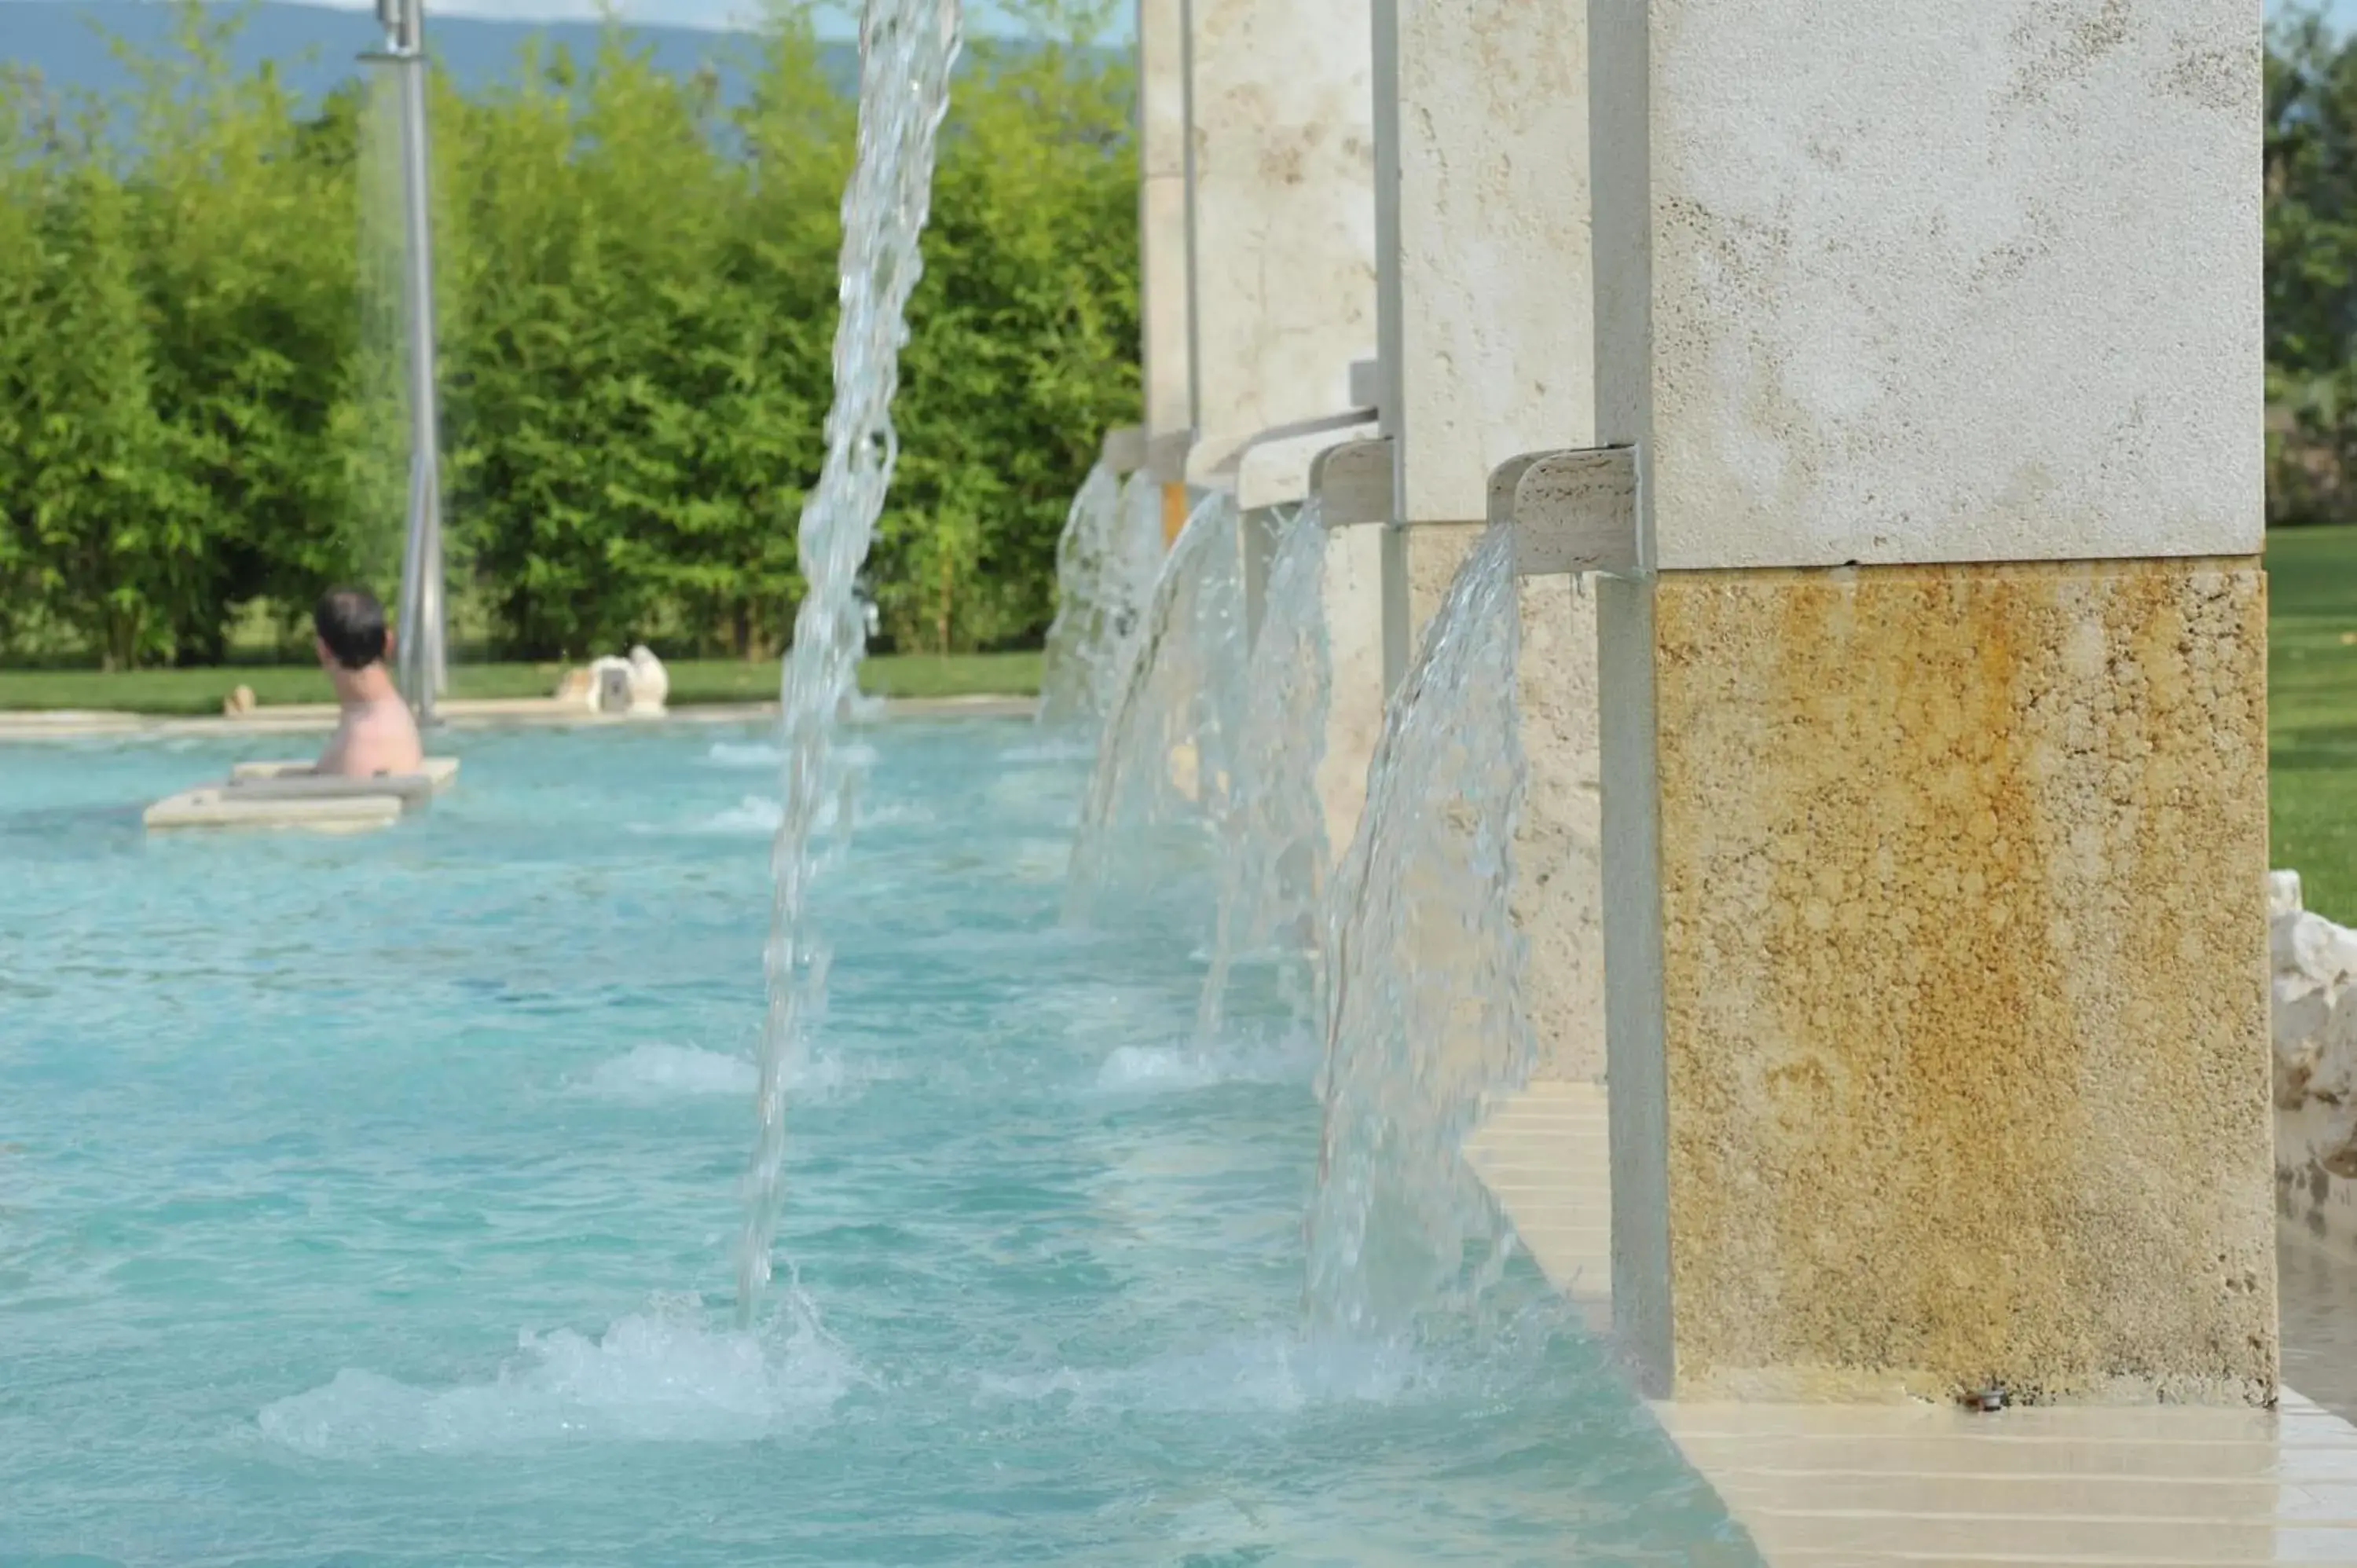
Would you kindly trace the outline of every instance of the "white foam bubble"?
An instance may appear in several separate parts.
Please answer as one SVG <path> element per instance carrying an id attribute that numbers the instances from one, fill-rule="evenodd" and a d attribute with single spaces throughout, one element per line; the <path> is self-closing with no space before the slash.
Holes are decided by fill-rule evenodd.
<path id="1" fill-rule="evenodd" d="M 599 1064 L 581 1086 L 587 1092 L 617 1099 L 645 1099 L 695 1095 L 752 1094 L 758 1083 L 758 1068 L 748 1059 L 698 1048 L 663 1044 L 643 1044 L 623 1055 Z"/>
<path id="2" fill-rule="evenodd" d="M 861 803 L 855 808 L 855 822 L 861 828 L 928 825 L 938 822 L 938 814 L 933 809 L 920 802 L 907 800 L 880 800 Z M 829 809 L 822 812 L 822 824 L 832 828 L 836 820 L 836 813 Z"/>
<path id="3" fill-rule="evenodd" d="M 325 1456 L 354 1456 L 390 1452 L 459 1453 L 569 1442 L 748 1442 L 823 1420 L 857 1378 L 855 1366 L 797 1297 L 777 1329 L 767 1333 L 737 1332 L 708 1326 L 700 1306 L 671 1307 L 621 1318 L 595 1338 L 569 1330 L 520 1336 L 520 1354 L 490 1382 L 423 1389 L 371 1371 L 345 1369 L 326 1385 L 266 1405 L 256 1418 L 265 1437 L 300 1452 Z"/>
<path id="4" fill-rule="evenodd" d="M 783 820 L 783 804 L 774 798 L 745 795 L 735 807 L 725 809 L 691 825 L 691 832 L 731 836 L 770 836 L 776 832 Z M 878 800 L 854 804 L 853 820 L 856 826 L 873 828 L 931 824 L 938 820 L 933 809 L 922 802 L 908 800 Z M 841 821 L 838 800 L 832 797 L 821 802 L 814 826 L 822 832 L 834 832 Z"/>
<path id="5" fill-rule="evenodd" d="M 784 764 L 784 751 L 773 743 L 716 742 L 707 749 L 706 761 L 718 768 L 777 769 Z M 856 741 L 837 745 L 834 748 L 835 759 L 845 767 L 863 771 L 873 767 L 879 757 L 873 746 Z"/>
<path id="6" fill-rule="evenodd" d="M 756 768 L 777 769 L 782 766 L 784 753 L 773 744 L 717 742 L 709 748 L 706 760 L 715 767 L 733 768 Z"/>
<path id="7" fill-rule="evenodd" d="M 1308 1052 L 1297 1046 L 1265 1045 L 1261 1046 L 1222 1046 L 1213 1047 L 1125 1046 L 1117 1048 L 1102 1063 L 1095 1084 L 1100 1090 L 1116 1093 L 1146 1093 L 1192 1090 L 1230 1083 L 1288 1083 L 1306 1079 L 1312 1067 Z"/>
<path id="8" fill-rule="evenodd" d="M 581 1092 L 610 1099 L 638 1101 L 685 1097 L 753 1094 L 758 1087 L 759 1066 L 748 1058 L 698 1048 L 663 1044 L 645 1044 L 601 1063 L 574 1087 Z M 839 1097 L 854 1080 L 840 1056 L 827 1054 L 810 1057 L 791 1072 L 788 1088 L 803 1103 L 824 1102 Z"/>
<path id="9" fill-rule="evenodd" d="M 696 832 L 729 835 L 768 836 L 776 833 L 783 819 L 783 806 L 777 800 L 758 796 L 745 796 L 737 806 L 719 811 L 696 825 Z"/>

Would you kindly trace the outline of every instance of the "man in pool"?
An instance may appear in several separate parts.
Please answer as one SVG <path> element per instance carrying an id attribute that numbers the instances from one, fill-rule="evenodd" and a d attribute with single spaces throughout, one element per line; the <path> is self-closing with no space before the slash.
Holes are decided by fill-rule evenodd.
<path id="1" fill-rule="evenodd" d="M 423 764 L 423 752 L 414 722 L 384 662 L 393 649 L 382 605 L 365 590 L 340 587 L 323 595 L 314 610 L 315 641 L 318 659 L 333 686 L 342 712 L 339 726 L 314 768 L 317 774 L 359 777 L 417 772 Z"/>

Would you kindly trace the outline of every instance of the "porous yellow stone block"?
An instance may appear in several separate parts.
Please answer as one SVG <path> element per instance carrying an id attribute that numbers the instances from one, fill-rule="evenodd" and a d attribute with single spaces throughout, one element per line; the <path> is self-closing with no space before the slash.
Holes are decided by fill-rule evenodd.
<path id="1" fill-rule="evenodd" d="M 1663 574 L 1652 599 L 1670 1340 L 1679 1396 L 1819 1399 L 1950 1394 L 1997 1381 L 2028 1399 L 2266 1403 L 2276 1394 L 2276 1343 L 2269 1084 L 2265 585 L 2257 563 L 2242 559 Z"/>

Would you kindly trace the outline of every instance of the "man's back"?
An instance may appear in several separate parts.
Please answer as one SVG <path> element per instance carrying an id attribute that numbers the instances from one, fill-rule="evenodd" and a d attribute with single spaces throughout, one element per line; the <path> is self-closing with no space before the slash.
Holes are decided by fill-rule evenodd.
<path id="1" fill-rule="evenodd" d="M 338 728 L 315 767 L 318 773 L 360 776 L 418 772 L 423 761 L 422 745 L 413 719 L 405 704 L 397 697 L 388 702 L 346 704 Z"/>

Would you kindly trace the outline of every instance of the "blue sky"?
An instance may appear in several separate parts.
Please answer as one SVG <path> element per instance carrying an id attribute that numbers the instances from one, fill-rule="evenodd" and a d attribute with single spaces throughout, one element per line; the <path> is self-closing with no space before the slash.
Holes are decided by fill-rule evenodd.
<path id="1" fill-rule="evenodd" d="M 2319 7 L 2337 28 L 2347 29 L 2357 25 L 2357 0 L 2326 0 Z M 2277 15 L 2293 8 L 2278 0 L 2270 0 L 2266 9 L 2271 16 Z"/>

